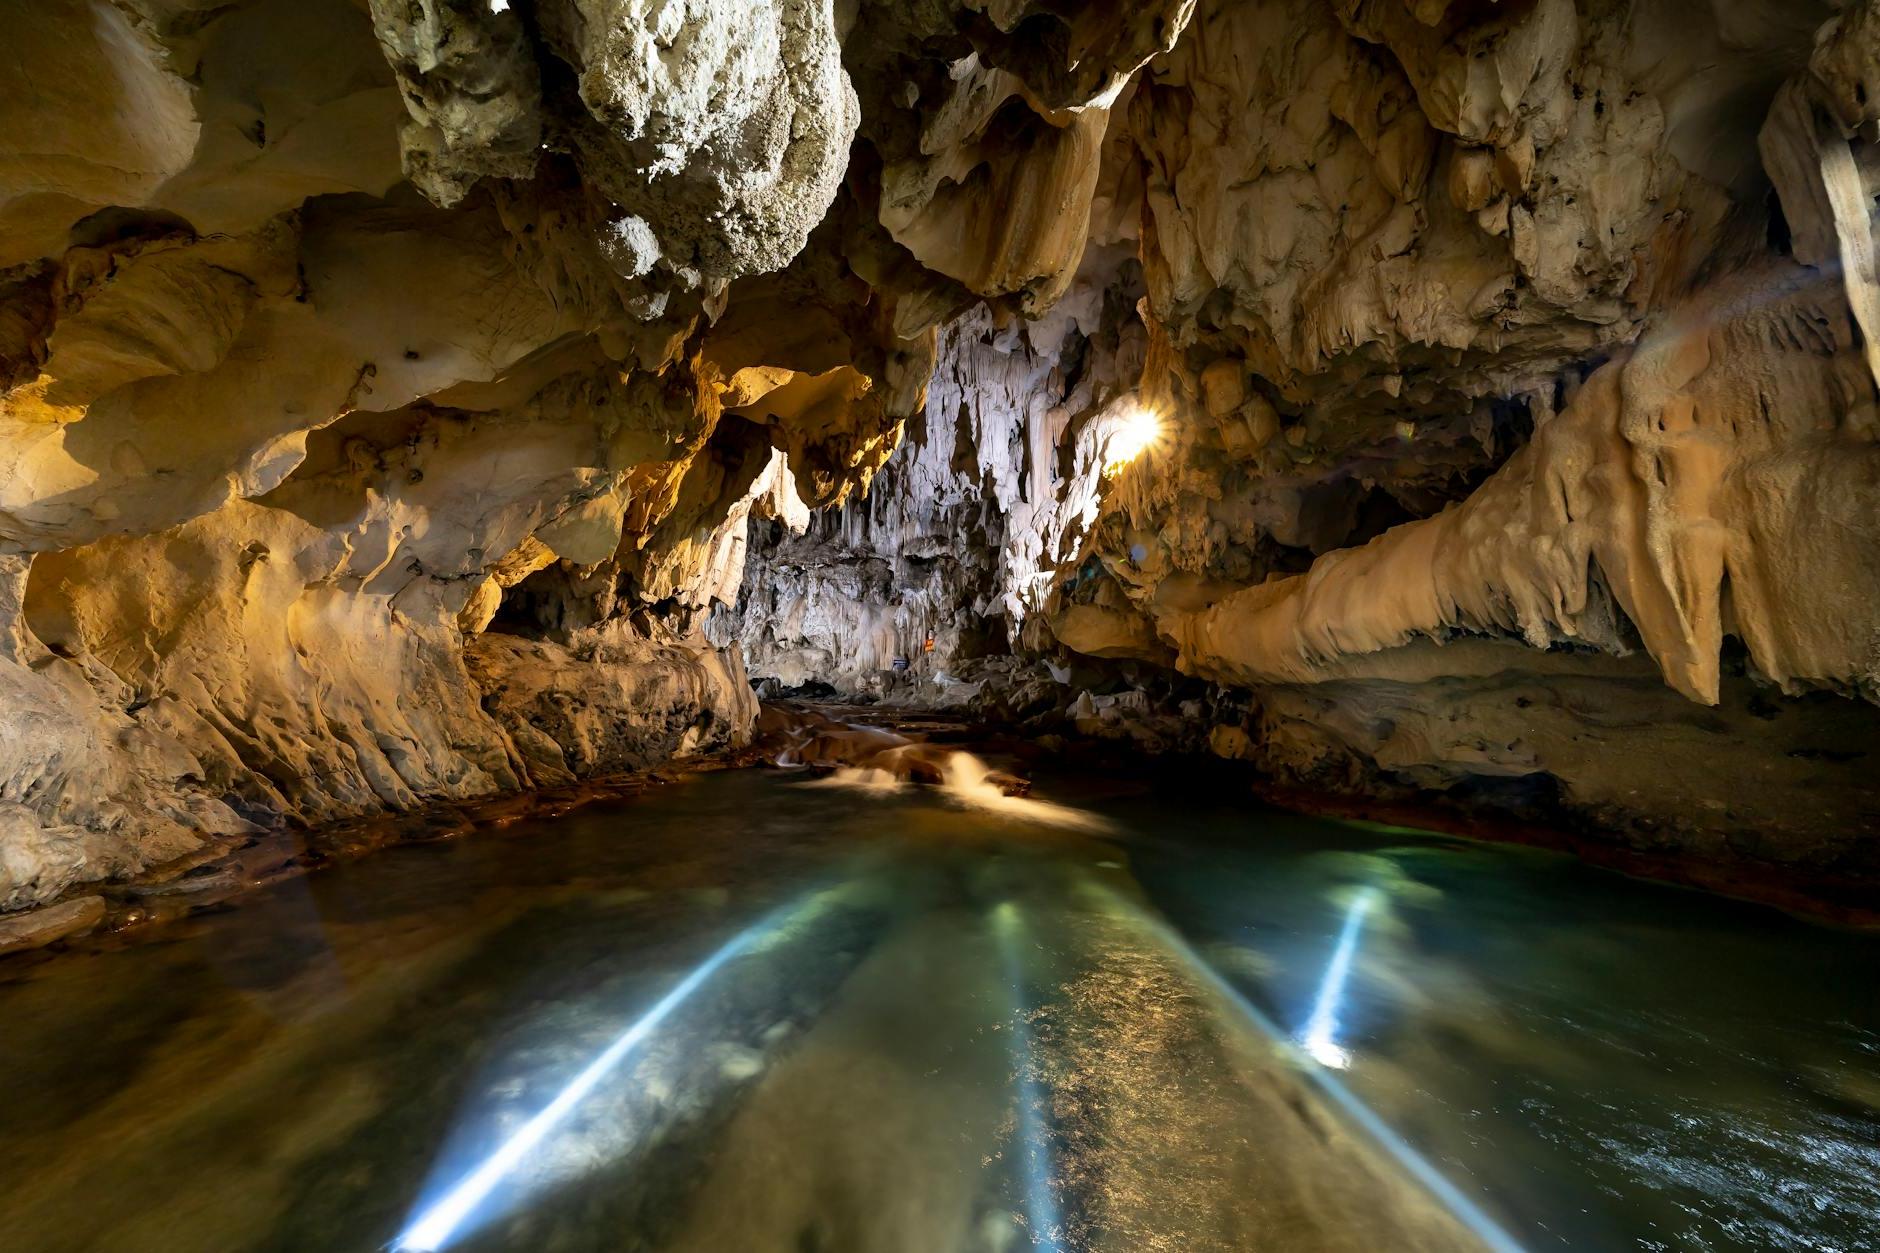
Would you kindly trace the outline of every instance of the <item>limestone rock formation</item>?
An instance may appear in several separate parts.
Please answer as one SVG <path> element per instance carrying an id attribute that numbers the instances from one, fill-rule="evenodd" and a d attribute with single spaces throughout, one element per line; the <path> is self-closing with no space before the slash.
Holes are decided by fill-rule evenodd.
<path id="1" fill-rule="evenodd" d="M 41 904 L 290 824 L 549 784 L 746 739 L 755 712 L 747 682 L 971 707 L 1014 720 L 1226 755 L 1303 786 L 1507 806 L 1712 855 L 1873 869 L 1880 684 L 1880 270 L 1873 233 L 1878 15 L 1872 4 L 1575 0 L 1163 0 L 1074 6 L 1040 0 L 0 0 L 15 63 L 0 105 L 0 910 Z"/>
<path id="2" fill-rule="evenodd" d="M 945 352 L 924 422 L 877 481 L 917 484 L 760 546 L 724 635 L 742 640 L 756 675 L 984 708 L 1160 747 L 1215 751 L 1315 788 L 1430 795 L 1607 827 L 1649 846 L 1871 871 L 1880 801 L 1865 774 L 1880 743 L 1874 712 L 1879 468 L 1865 307 L 1871 245 L 1860 89 L 1869 7 L 1804 12 L 1720 4 L 1694 22 L 1684 6 L 1216 3 L 1201 0 L 1181 41 L 1146 65 L 1113 110 L 1079 267 L 1040 292 L 1092 285 L 1109 299 L 1109 323 L 1084 311 L 1060 339 L 1057 312 L 985 330 L 981 354 L 955 360 L 965 401 L 948 394 Z M 1141 408 L 1158 414 L 1162 436 L 1137 463 L 1109 472 L 1091 446 Z M 1140 268 L 1104 258 L 1109 240 L 1130 241 Z"/>

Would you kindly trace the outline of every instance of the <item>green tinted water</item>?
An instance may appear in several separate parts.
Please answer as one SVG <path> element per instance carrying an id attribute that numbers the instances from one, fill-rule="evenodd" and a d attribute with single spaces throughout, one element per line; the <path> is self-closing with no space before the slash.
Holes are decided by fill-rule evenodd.
<path id="1" fill-rule="evenodd" d="M 944 793 L 820 789 L 774 771 L 703 775 L 630 802 L 450 844 L 398 849 L 279 888 L 126 948 L 0 968 L 0 1246 L 10 1250 L 365 1250 L 440 1232 L 447 1248 L 875 1253 L 928 1251 L 1553 1248 L 1880 1248 L 1880 942 L 1753 907 L 1623 879 L 1550 855 L 1222 806 L 1119 781 L 1061 780 L 1045 791 L 1109 824 L 1094 834 L 965 807 Z M 487 1184 L 459 1219 L 440 1219 L 481 1170 Z M 573 1084 L 586 1084 L 550 1126 L 529 1128 Z"/>

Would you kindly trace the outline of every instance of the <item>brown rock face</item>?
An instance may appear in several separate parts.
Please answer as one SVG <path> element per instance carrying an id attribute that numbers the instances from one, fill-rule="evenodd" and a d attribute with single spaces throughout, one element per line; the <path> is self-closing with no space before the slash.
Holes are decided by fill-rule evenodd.
<path id="1" fill-rule="evenodd" d="M 1871 862 L 1880 657 L 1880 269 L 1872 229 L 1878 20 L 1863 5 L 1217 0 L 1071 6 L 1034 0 L 534 0 L 0 0 L 17 71 L 0 85 L 0 843 L 0 908 L 24 908 L 266 826 L 524 788 L 745 740 L 754 712 L 745 677 L 984 708 L 1235 757 L 1315 786 L 1547 806 L 1680 847 L 1829 867 Z"/>

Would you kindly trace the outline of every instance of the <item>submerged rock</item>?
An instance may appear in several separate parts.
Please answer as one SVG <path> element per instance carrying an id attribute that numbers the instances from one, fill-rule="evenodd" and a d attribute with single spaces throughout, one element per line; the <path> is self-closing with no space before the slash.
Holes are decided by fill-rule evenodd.
<path id="1" fill-rule="evenodd" d="M 957 781 L 963 759 L 974 763 L 968 769 L 973 785 L 992 787 L 1005 796 L 1024 796 L 1031 790 L 1029 781 L 1010 773 L 988 768 L 960 750 L 869 725 L 841 721 L 806 707 L 784 704 L 765 704 L 759 717 L 756 748 L 777 766 L 858 771 L 864 781 L 950 785 Z"/>
<path id="2" fill-rule="evenodd" d="M 40 948 L 65 938 L 86 934 L 103 922 L 107 912 L 104 900 L 98 896 L 84 896 L 48 906 L 0 917 L 0 954 Z"/>

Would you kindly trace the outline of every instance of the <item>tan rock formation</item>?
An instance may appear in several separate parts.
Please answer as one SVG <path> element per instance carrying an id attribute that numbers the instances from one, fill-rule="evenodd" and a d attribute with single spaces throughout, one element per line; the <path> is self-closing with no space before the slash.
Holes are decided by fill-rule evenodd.
<path id="1" fill-rule="evenodd" d="M 1876 461 L 1875 16 L 1871 5 L 1589 0 L 1185 0 L 1069 6 L 1037 0 L 536 0 L 21 0 L 0 6 L 16 64 L 0 95 L 0 909 L 41 903 L 282 821 L 316 821 L 623 769 L 747 736 L 752 678 L 995 708 L 1159 747 L 1203 746 L 1313 785 L 1483 794 L 1516 782 L 1608 827 L 1651 822 L 1666 840 L 1828 861 L 1861 856 L 1880 686 L 1880 461 Z M 1148 413 L 1160 433 L 1127 465 L 1116 454 Z M 1654 773 L 1608 760 L 1654 750 L 1676 758 Z"/>
<path id="2" fill-rule="evenodd" d="M 1864 327 L 1872 241 L 1860 90 L 1870 16 L 1716 6 L 1696 21 L 1686 6 L 1203 3 L 1174 49 L 1146 65 L 1113 114 L 1090 218 L 1093 240 L 1139 238 L 1146 336 L 1100 332 L 1098 317 L 983 330 L 983 356 L 944 348 L 925 423 L 878 481 L 920 484 L 757 552 L 740 616 L 725 619 L 760 675 L 952 702 L 967 694 L 1007 714 L 1059 711 L 1081 730 L 1223 751 L 1319 787 L 1536 795 L 1649 841 L 1828 864 L 1877 864 L 1861 837 L 1880 810 L 1865 772 L 1880 741 L 1872 705 L 1789 703 L 1812 688 L 1871 702 L 1876 688 L 1875 405 Z M 1164 434 L 1137 463 L 1107 476 L 1084 442 L 1135 407 L 1157 411 Z M 942 247 L 932 230 L 904 239 L 922 260 L 990 293 L 1016 290 L 957 260 L 977 237 L 965 230 Z M 1111 303 L 1132 299 L 1132 272 L 1099 266 L 1091 247 L 1082 266 Z M 913 536 L 947 534 L 941 580 L 906 559 Z M 999 526 L 961 526 L 954 496 L 999 501 Z M 880 663 L 923 641 L 935 621 L 937 648 L 899 678 Z M 973 402 L 959 407 L 942 388 L 951 352 Z M 982 656 L 991 635 L 1044 662 Z M 960 451 L 941 431 L 1000 432 Z"/>

